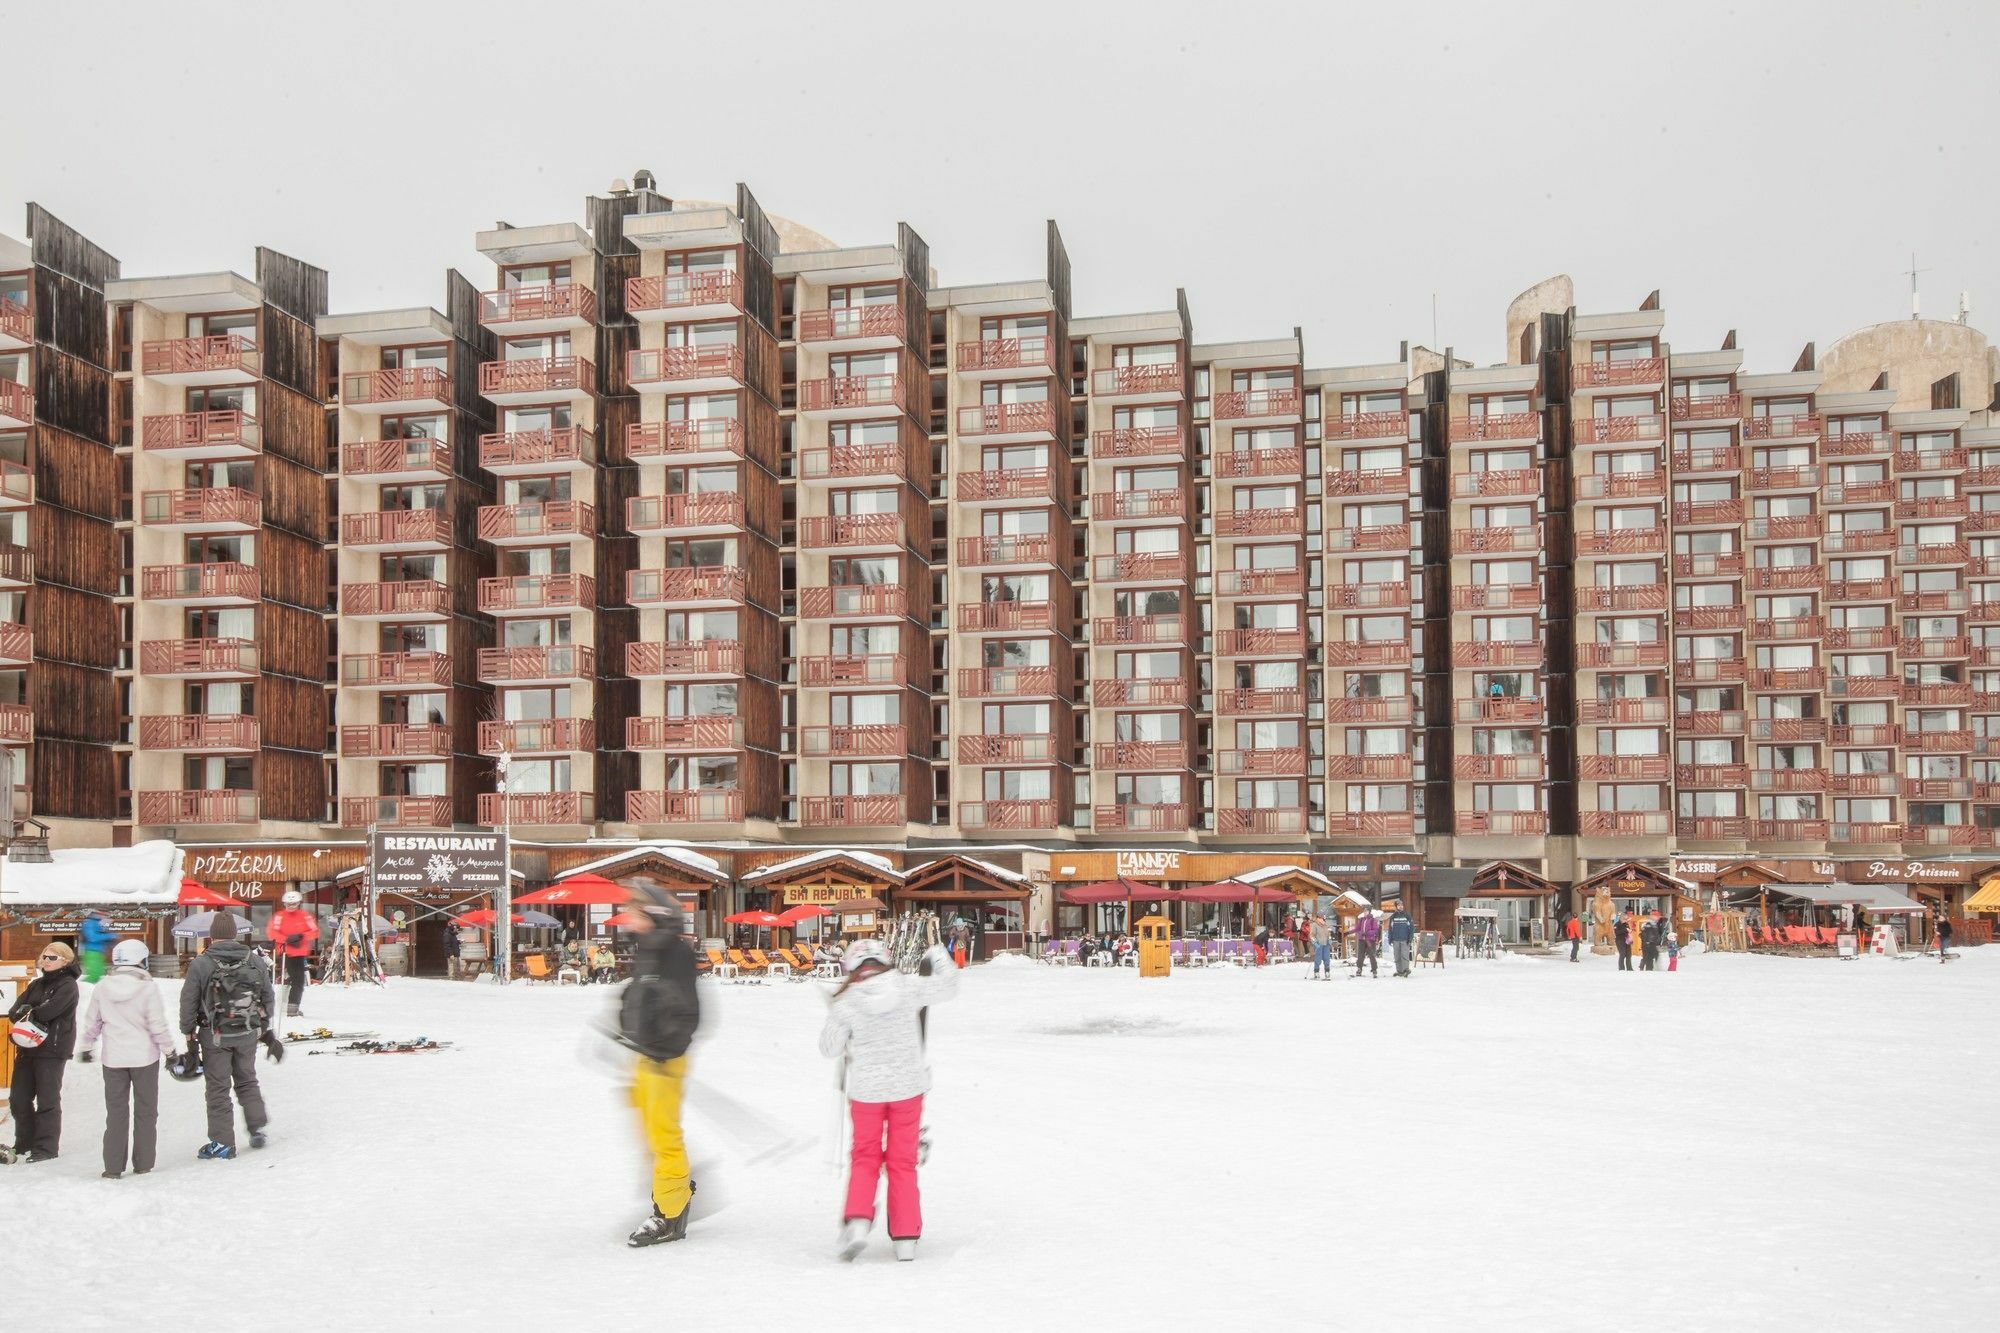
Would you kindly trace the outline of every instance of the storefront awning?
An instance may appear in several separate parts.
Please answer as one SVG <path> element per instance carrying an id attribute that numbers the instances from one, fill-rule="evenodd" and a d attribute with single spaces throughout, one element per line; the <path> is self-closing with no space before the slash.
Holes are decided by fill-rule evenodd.
<path id="1" fill-rule="evenodd" d="M 1739 890 L 1732 894 L 1733 899 L 1754 898 L 1760 891 L 1807 902 L 1817 906 L 1854 906 L 1875 914 L 1889 914 L 1925 911 L 1923 907 L 1898 888 L 1883 884 L 1827 883 L 1775 883 L 1763 886 L 1762 890 Z"/>
<path id="2" fill-rule="evenodd" d="M 2000 913 L 2000 877 L 1989 881 L 1972 895 L 1963 905 L 1963 910 L 1969 912 Z"/>

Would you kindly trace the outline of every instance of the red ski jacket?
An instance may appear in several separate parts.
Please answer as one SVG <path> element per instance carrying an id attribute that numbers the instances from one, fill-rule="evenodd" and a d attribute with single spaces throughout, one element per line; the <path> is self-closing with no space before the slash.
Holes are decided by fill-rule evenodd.
<path id="1" fill-rule="evenodd" d="M 285 909 L 273 915 L 267 929 L 267 936 L 274 944 L 276 953 L 281 957 L 305 957 L 310 955 L 319 933 L 318 925 L 312 914 L 302 909 Z M 300 936 L 298 944 L 289 944 L 287 936 Z"/>

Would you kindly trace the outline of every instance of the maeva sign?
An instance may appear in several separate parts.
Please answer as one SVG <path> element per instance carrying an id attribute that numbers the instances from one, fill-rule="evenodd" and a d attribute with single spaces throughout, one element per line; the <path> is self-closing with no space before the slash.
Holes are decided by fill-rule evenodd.
<path id="1" fill-rule="evenodd" d="M 500 833 L 435 831 L 407 832 L 377 830 L 371 837 L 370 861 L 375 891 L 412 893 L 435 888 L 468 893 L 498 892 L 505 876 L 507 839 Z"/>

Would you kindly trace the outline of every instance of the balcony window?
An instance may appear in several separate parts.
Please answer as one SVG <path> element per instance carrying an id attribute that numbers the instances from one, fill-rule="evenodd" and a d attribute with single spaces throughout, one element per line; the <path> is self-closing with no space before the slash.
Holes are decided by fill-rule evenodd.
<path id="1" fill-rule="evenodd" d="M 188 414 L 234 412 L 254 418 L 256 414 L 257 398 L 255 387 L 250 385 L 226 385 L 220 386 L 192 387 L 186 390 L 185 409 Z"/>
<path id="2" fill-rule="evenodd" d="M 1045 469 L 1049 466 L 1049 451 L 1047 446 L 1038 444 L 989 445 L 981 450 L 980 467 L 985 471 Z M 1119 484 L 1137 474 L 1156 479 L 1152 485 L 1138 489 L 1170 488 L 1180 485 L 1177 469 L 1117 469 L 1114 473 L 1114 488 L 1121 490 L 1134 489 L 1128 484 Z M 888 426 L 893 441 L 896 422 L 866 424 Z"/>
<path id="3" fill-rule="evenodd" d="M 1592 404 L 1594 421 L 1604 421 L 1619 419 L 1654 417 L 1660 413 L 1657 398 L 1652 395 L 1617 395 L 1597 398 Z"/>
<path id="4" fill-rule="evenodd" d="M 1743 654 L 1738 638 L 1730 635 L 1684 635 L 1676 638 L 1676 659 L 1681 661 L 1740 660 Z"/>
<path id="5" fill-rule="evenodd" d="M 1296 570 L 1300 568 L 1302 554 L 1297 544 L 1238 544 L 1233 547 L 1233 568 L 1239 570 Z M 1178 536 L 1170 529 L 1152 530 L 1163 534 L 1169 539 L 1166 544 L 1136 545 L 1133 549 L 1178 551 Z"/>
<path id="6" fill-rule="evenodd" d="M 502 430 L 507 433 L 531 433 L 568 429 L 572 424 L 572 409 L 568 403 L 504 409 L 502 413 Z"/>
<path id="7" fill-rule="evenodd" d="M 254 763 L 251 756 L 230 756 L 185 754 L 182 758 L 182 787 L 187 790 L 216 790 L 251 791 L 256 789 Z"/>
<path id="8" fill-rule="evenodd" d="M 1496 617 L 1474 617 L 1471 623 L 1472 639 L 1476 642 L 1533 642 L 1536 638 L 1536 618 L 1524 616 L 1500 616 Z"/>
<path id="9" fill-rule="evenodd" d="M 1619 812 L 1646 813 L 1663 811 L 1666 807 L 1663 787 L 1656 784 L 1622 784 L 1599 784 L 1597 792 L 1599 808 Z"/>
<path id="10" fill-rule="evenodd" d="M 1703 766 L 1730 766 L 1739 763 L 1738 742 L 1732 739 L 1700 738 L 1684 739 L 1677 741 L 1677 758 L 1679 763 Z"/>
<path id="11" fill-rule="evenodd" d="M 1051 531 L 1049 511 L 1045 508 L 985 510 L 980 512 L 980 534 L 987 537 L 1044 536 Z"/>
<path id="12" fill-rule="evenodd" d="M 1300 683 L 1301 668 L 1299 663 L 1291 661 L 1238 661 L 1234 667 L 1234 687 L 1241 689 L 1296 689 Z"/>
<path id="13" fill-rule="evenodd" d="M 1474 674 L 1473 679 L 1473 689 L 1476 696 L 1484 698 L 1505 699 L 1529 699 L 1537 697 L 1533 674 L 1526 672 L 1490 672 Z"/>
<path id="14" fill-rule="evenodd" d="M 988 801 L 1047 801 L 1052 799 L 1051 771 L 1046 768 L 1012 769 L 986 768 L 982 774 L 983 800 Z"/>
<path id="15" fill-rule="evenodd" d="M 1050 707 L 1046 704 L 1026 703 L 987 703 L 981 710 L 983 733 L 990 736 L 1012 735 L 1029 736 L 1043 736 L 1051 733 Z"/>
<path id="16" fill-rule="evenodd" d="M 379 368 L 386 370 L 413 370 L 424 369 L 447 370 L 449 365 L 449 349 L 447 343 L 430 344 L 381 348 L 379 354 Z"/>
<path id="17" fill-rule="evenodd" d="M 1828 514 L 1828 530 L 1833 533 L 1864 532 L 1881 532 L 1887 530 L 1888 524 L 1886 512 L 1881 510 L 1837 510 Z"/>
<path id="18" fill-rule="evenodd" d="M 1113 599 L 1113 615 L 1120 618 L 1147 617 L 1179 615 L 1182 609 L 1181 592 L 1177 589 L 1145 589 L 1115 592 Z"/>
<path id="19" fill-rule="evenodd" d="M 1635 673 L 1601 673 L 1598 678 L 1598 699 L 1603 700 L 1640 699 L 1661 697 L 1662 692 L 1660 679 L 1656 674 Z"/>
<path id="20" fill-rule="evenodd" d="M 1046 638 L 1020 639 L 1000 639 L 991 638 L 980 641 L 981 665 L 986 668 L 1007 668 L 1051 665 L 1050 641 Z"/>
<path id="21" fill-rule="evenodd" d="M 867 694 L 835 693 L 829 697 L 829 719 L 832 725 L 843 727 L 888 726 L 900 724 L 902 719 L 900 694 L 891 692 Z"/>
<path id="22" fill-rule="evenodd" d="M 1233 610 L 1233 627 L 1241 629 L 1297 630 L 1300 622 L 1300 608 L 1297 602 L 1277 602 L 1273 603 L 1237 603 Z M 1374 617 L 1378 621 L 1390 621 L 1400 628 L 1403 623 L 1400 618 Z"/>
<path id="23" fill-rule="evenodd" d="M 1147 713 L 1117 713 L 1114 718 L 1114 736 L 1118 741 L 1141 742 L 1180 742 L 1183 738 L 1182 714 L 1174 711 Z"/>
<path id="24" fill-rule="evenodd" d="M 1810 415 L 1812 411 L 1812 400 L 1808 397 L 1766 397 L 1752 400 L 1750 414 L 1752 419 L 1759 421 L 1797 417 Z"/>
<path id="25" fill-rule="evenodd" d="M 665 716 L 677 718 L 722 716 L 733 717 L 738 715 L 738 688 L 735 682 L 716 682 L 712 683 L 669 683 L 665 690 Z"/>
<path id="26" fill-rule="evenodd" d="M 1662 527 L 1660 512 L 1655 506 L 1619 506 L 1615 507 L 1599 507 L 1594 514 L 1594 530 L 1598 532 L 1621 531 L 1644 531 Z"/>
<path id="27" fill-rule="evenodd" d="M 1178 677 L 1183 675 L 1183 660 L 1177 652 L 1119 652 L 1114 655 L 1114 678 L 1121 680 L 1146 680 Z"/>
<path id="28" fill-rule="evenodd" d="M 898 625 L 843 625 L 833 625 L 830 635 L 832 654 L 850 656 L 891 655 L 900 651 L 900 635 Z"/>
<path id="29" fill-rule="evenodd" d="M 1600 728 L 1597 732 L 1597 755 L 1604 756 L 1652 757 L 1662 754 L 1662 734 L 1658 729 L 1640 728 Z"/>
<path id="30" fill-rule="evenodd" d="M 1302 784 L 1296 780 L 1272 779 L 1237 779 L 1234 785 L 1236 808 L 1246 810 L 1295 810 L 1303 807 Z"/>
<path id="31" fill-rule="evenodd" d="M 665 764 L 665 789 L 675 791 L 723 791 L 739 789 L 741 765 L 736 755 L 668 755 Z"/>
<path id="32" fill-rule="evenodd" d="M 1684 818 L 1738 818 L 1742 815 L 1741 793 L 1734 790 L 1684 791 L 1677 794 L 1677 813 Z"/>
<path id="33" fill-rule="evenodd" d="M 1530 812 L 1538 809 L 1536 784 L 1517 784 L 1480 784 L 1473 787 L 1473 808 L 1479 812 Z"/>
<path id="34" fill-rule="evenodd" d="M 835 557 L 828 560 L 829 576 L 828 583 L 832 586 L 869 586 L 893 584 L 900 580 L 900 562 L 892 557 Z M 734 540 L 727 543 L 730 549 L 728 563 L 735 563 Z M 1022 587 L 1032 586 L 1032 577 L 1022 576 Z M 1021 600 L 1031 600 L 1024 594 Z M 1045 581 L 1047 576 L 1032 576 L 1041 578 Z"/>
<path id="35" fill-rule="evenodd" d="M 696 348 L 731 347 L 739 342 L 739 326 L 734 319 L 686 324 L 673 324 L 665 327 L 665 346 L 669 348 L 691 347 Z"/>
<path id="36" fill-rule="evenodd" d="M 1758 798 L 1758 819 L 1766 821 L 1812 821 L 1820 818 L 1820 797 L 1815 794 L 1782 793 L 1773 795 L 1765 795 Z"/>
<path id="37" fill-rule="evenodd" d="M 1340 416 L 1347 417 L 1385 413 L 1398 413 L 1405 410 L 1405 397 L 1401 391 L 1388 390 L 1351 393 L 1342 393 L 1340 403 Z"/>
<path id="38" fill-rule="evenodd" d="M 238 311 L 191 315 L 188 317 L 185 336 L 190 339 L 232 337 L 241 339 L 255 346 L 258 341 L 259 315 L 254 311 Z"/>
<path id="39" fill-rule="evenodd" d="M 1530 413 L 1533 409 L 1532 396 L 1524 393 L 1475 395 L 1468 399 L 1468 415 L 1474 421 L 1482 421 L 1486 418 Z"/>
<path id="40" fill-rule="evenodd" d="M 1474 505 L 1470 512 L 1471 525 L 1475 528 L 1496 529 L 1519 529 L 1532 528 L 1538 519 L 1535 505 Z M 1601 520 L 1603 514 L 1610 511 L 1599 511 Z"/>
<path id="41" fill-rule="evenodd" d="M 447 767 L 443 762 L 418 763 L 381 764 L 378 768 L 378 792 L 384 796 L 448 796 Z M 511 785 L 516 790 L 526 790 L 517 779 Z"/>
<path id="42" fill-rule="evenodd" d="M 1172 404 L 1117 406 L 1113 412 L 1113 427 L 1116 432 L 1137 431 L 1174 431 L 1180 426 L 1180 408 Z M 1275 432 L 1285 437 L 1285 448 L 1294 443 L 1289 432 Z"/>
<path id="43" fill-rule="evenodd" d="M 1177 554 L 1180 550 L 1180 535 L 1174 528 L 1120 528 L 1113 531 L 1113 551 L 1118 554 Z M 1238 547 L 1238 568 L 1274 566 L 1244 565 L 1242 558 L 1242 552 L 1266 549 L 1296 550 L 1290 547 L 1276 548 Z"/>
<path id="44" fill-rule="evenodd" d="M 1351 814 L 1374 813 L 1405 813 L 1410 810 L 1411 792 L 1407 785 L 1360 785 L 1349 783 L 1346 788 L 1345 804 L 1346 812 Z"/>
<path id="45" fill-rule="evenodd" d="M 1540 754 L 1540 746 L 1537 732 L 1531 729 L 1497 728 L 1482 728 L 1471 732 L 1473 755 L 1522 756 Z"/>
<path id="46" fill-rule="evenodd" d="M 1724 397 L 1734 392 L 1732 380 L 1726 377 L 1704 377 L 1677 379 L 1672 382 L 1670 393 L 1675 401 Z"/>
<path id="47" fill-rule="evenodd" d="M 1650 338 L 1596 343 L 1592 345 L 1592 360 L 1594 364 L 1621 364 L 1651 359 L 1658 355 L 1656 342 Z"/>
<path id="48" fill-rule="evenodd" d="M 1043 574 L 994 574 L 981 577 L 981 601 L 987 604 L 1018 602 L 1047 602 L 1050 598 L 1050 576 Z"/>
<path id="49" fill-rule="evenodd" d="M 570 261 L 555 262 L 501 267 L 499 275 L 501 287 L 508 290 L 569 283 L 572 279 L 572 271 Z"/>
<path id="50" fill-rule="evenodd" d="M 497 552 L 496 568 L 498 575 L 517 578 L 566 574 L 571 572 L 571 551 L 568 544 L 549 547 L 504 547 Z M 442 577 L 438 574 L 424 577 Z"/>
<path id="51" fill-rule="evenodd" d="M 1342 454 L 1341 470 L 1353 472 L 1366 472 L 1399 471 L 1406 468 L 1407 461 L 1401 448 L 1377 448 L 1373 449 L 1344 450 Z"/>
<path id="52" fill-rule="evenodd" d="M 436 692 L 405 693 L 383 693 L 379 698 L 378 721 L 385 724 L 402 725 L 443 725 L 447 715 L 447 695 Z"/>
<path id="53" fill-rule="evenodd" d="M 187 534 L 184 539 L 184 560 L 191 564 L 218 563 L 255 564 L 255 538 L 247 535 L 201 534 Z M 17 544 L 23 543 L 24 535 L 17 531 L 9 539 Z M 7 517 L 24 520 L 24 515 L 17 513 Z"/>
<path id="54" fill-rule="evenodd" d="M 1912 755 L 1905 758 L 1905 776 L 1919 780 L 1954 780 L 1964 778 L 1964 761 L 1958 756 Z M 1866 754 L 1880 754 L 1885 764 L 1889 758 L 1888 752 L 1855 752 Z"/>
<path id="55" fill-rule="evenodd" d="M 572 717 L 569 687 L 547 687 L 545 688 L 511 689 L 500 692 L 501 717 L 508 721 L 536 721 Z"/>
<path id="56" fill-rule="evenodd" d="M 902 789 L 902 766 L 896 762 L 862 763 L 839 762 L 829 766 L 829 787 L 831 795 L 846 796 L 899 795 Z"/>
<path id="57" fill-rule="evenodd" d="M 1245 427 L 1233 429 L 1231 433 L 1231 448 L 1238 453 L 1253 453 L 1274 452 L 1298 448 L 1298 438 L 1295 429 L 1287 427 Z"/>
<path id="58" fill-rule="evenodd" d="M 739 546 L 737 539 L 731 537 L 669 539 L 663 543 L 664 564 L 668 568 L 729 567 L 740 567 Z"/>
<path id="59" fill-rule="evenodd" d="M 1654 617 L 1598 618 L 1596 642 L 1602 644 L 1657 644 L 1662 640 L 1661 621 Z"/>
<path id="60" fill-rule="evenodd" d="M 1167 806 L 1183 804 L 1185 799 L 1184 779 L 1179 775 L 1121 774 L 1114 780 L 1114 798 L 1118 805 Z"/>

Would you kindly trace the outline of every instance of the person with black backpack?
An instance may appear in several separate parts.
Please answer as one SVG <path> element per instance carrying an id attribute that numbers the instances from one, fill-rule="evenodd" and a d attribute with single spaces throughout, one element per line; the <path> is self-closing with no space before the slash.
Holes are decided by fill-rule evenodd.
<path id="1" fill-rule="evenodd" d="M 635 881 L 630 906 L 639 936 L 632 967 L 632 978 L 620 1000 L 618 1041 L 637 1055 L 630 1094 L 654 1160 L 651 1184 L 652 1211 L 645 1223 L 628 1236 L 628 1245 L 635 1248 L 682 1240 L 686 1237 L 694 1188 L 680 1122 L 689 1048 L 700 1022 L 694 953 L 684 937 L 687 922 L 678 898 L 650 883 Z"/>
<path id="2" fill-rule="evenodd" d="M 237 922 L 226 910 L 215 914 L 210 927 L 208 948 L 189 966 L 181 993 L 180 1026 L 191 1046 L 199 1044 L 206 1088 L 208 1141 L 196 1154 L 203 1160 L 230 1160 L 236 1156 L 232 1084 L 250 1134 L 250 1147 L 260 1149 L 266 1145 L 267 1109 L 256 1075 L 255 1054 L 260 1042 L 274 1061 L 283 1060 L 283 1046 L 268 1029 L 276 998 L 268 964 L 237 937 Z"/>

